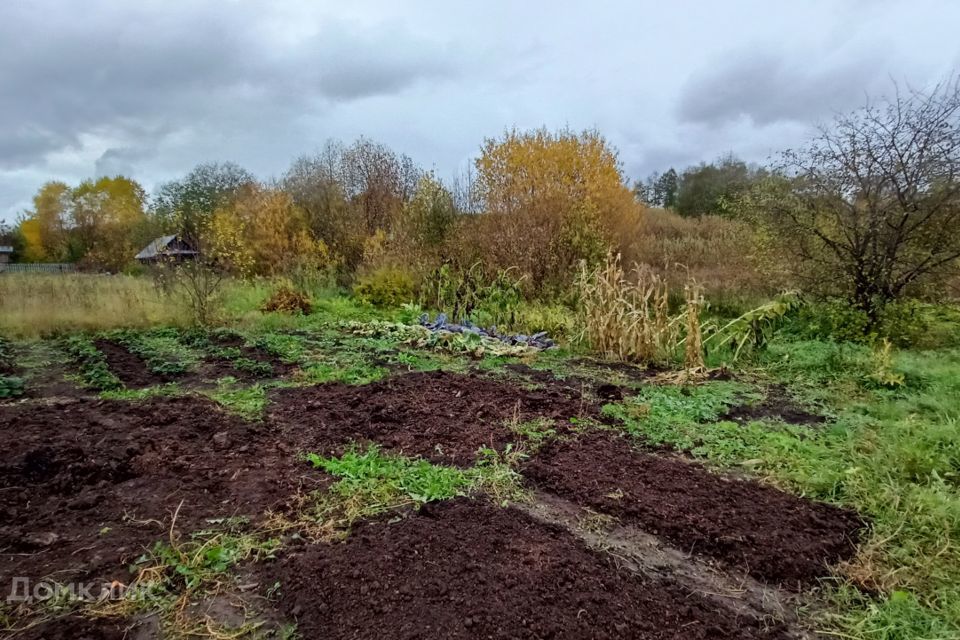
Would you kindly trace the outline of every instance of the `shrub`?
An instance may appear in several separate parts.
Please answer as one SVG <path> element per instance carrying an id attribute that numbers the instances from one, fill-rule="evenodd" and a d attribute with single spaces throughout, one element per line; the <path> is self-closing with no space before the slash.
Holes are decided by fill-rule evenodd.
<path id="1" fill-rule="evenodd" d="M 414 299 L 414 281 L 410 273 L 404 269 L 392 266 L 383 266 L 366 275 L 360 277 L 353 289 L 355 296 L 363 302 L 379 307 L 397 307 Z"/>
<path id="2" fill-rule="evenodd" d="M 281 283 L 259 309 L 264 312 L 299 313 L 303 315 L 309 315 L 312 310 L 312 305 L 309 297 L 305 294 L 294 289 L 290 284 Z"/>
<path id="3" fill-rule="evenodd" d="M 798 332 L 804 337 L 872 345 L 883 339 L 890 340 L 895 346 L 904 347 L 912 346 L 920 342 L 928 330 L 928 322 L 921 305 L 912 301 L 887 304 L 880 313 L 877 321 L 871 321 L 866 312 L 839 298 L 833 298 L 806 308 L 800 316 L 796 325 Z"/>

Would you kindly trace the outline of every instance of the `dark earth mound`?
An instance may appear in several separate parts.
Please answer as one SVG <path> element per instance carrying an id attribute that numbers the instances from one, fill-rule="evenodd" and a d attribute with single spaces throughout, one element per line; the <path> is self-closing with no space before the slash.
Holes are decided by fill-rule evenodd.
<path id="1" fill-rule="evenodd" d="M 570 418 L 596 414 L 596 406 L 564 388 L 525 390 L 514 385 L 473 374 L 465 375 L 436 371 L 400 375 L 362 386 L 355 386 L 338 383 L 278 390 L 271 397 L 270 418 L 308 441 L 316 453 L 337 453 L 349 442 L 372 441 L 409 456 L 421 456 L 440 463 L 468 465 L 475 460 L 477 450 L 484 446 L 500 450 L 508 443 L 519 439 L 504 423 L 511 420 L 525 421 L 545 416 L 566 423 Z"/>
<path id="2" fill-rule="evenodd" d="M 504 509 L 463 499 L 426 506 L 417 514 L 395 522 L 362 523 L 345 542 L 331 545 L 308 545 L 265 568 L 268 584 L 280 583 L 280 608 L 297 623 L 298 633 L 305 638 L 563 638 L 721 639 L 785 638 L 780 628 L 765 628 L 756 621 L 737 616 L 673 584 L 643 578 L 617 568 L 610 557 L 589 550 L 563 529 L 538 522 L 512 508 Z"/>
<path id="3" fill-rule="evenodd" d="M 549 388 L 554 387 L 561 387 L 577 393 L 591 393 L 601 401 L 608 402 L 623 400 L 624 390 L 620 385 L 601 382 L 596 380 L 580 376 L 570 376 L 559 378 L 549 371 L 534 368 L 522 363 L 512 363 L 504 366 L 504 368 L 525 378 L 536 384 Z"/>
<path id="4" fill-rule="evenodd" d="M 162 376 L 150 371 L 145 360 L 140 356 L 128 350 L 125 346 L 109 340 L 99 339 L 94 341 L 94 345 L 103 355 L 109 369 L 128 388 L 143 388 L 165 383 L 173 379 L 168 376 Z"/>
<path id="5" fill-rule="evenodd" d="M 278 440 L 268 425 L 249 423 L 222 411 L 211 401 L 197 397 L 157 398 L 139 403 L 86 399 L 48 405 L 0 405 L 0 432 L 11 434 L 0 454 L 0 584 L 9 584 L 10 576 L 42 577 L 58 571 L 58 579 L 129 578 L 121 563 L 137 556 L 144 546 L 167 536 L 173 513 L 179 509 L 175 527 L 183 533 L 210 526 L 208 519 L 235 516 L 259 517 L 268 509 L 284 507 L 301 487 L 308 491 L 326 482 L 327 478 L 297 460 L 298 448 Z"/>
<path id="6" fill-rule="evenodd" d="M 717 475 L 694 463 L 636 451 L 626 438 L 596 433 L 572 440 L 547 443 L 523 469 L 523 474 L 540 488 L 629 523 L 670 541 L 681 550 L 716 558 L 759 579 L 794 587 L 828 574 L 830 565 L 854 555 L 862 520 L 852 511 L 803 499 L 757 483 Z"/>
<path id="7" fill-rule="evenodd" d="M 818 425 L 827 421 L 824 416 L 812 413 L 800 407 L 797 403 L 789 394 L 785 386 L 781 385 L 772 385 L 767 390 L 766 396 L 761 402 L 751 405 L 738 405 L 732 407 L 717 419 L 744 423 L 764 419 L 777 419 L 789 424 L 800 425 Z"/>
<path id="8" fill-rule="evenodd" d="M 23 631 L 15 636 L 19 640 L 137 640 L 155 637 L 152 633 L 142 632 L 133 625 L 128 625 L 114 620 L 87 618 L 76 616 L 67 616 L 45 622 Z"/>

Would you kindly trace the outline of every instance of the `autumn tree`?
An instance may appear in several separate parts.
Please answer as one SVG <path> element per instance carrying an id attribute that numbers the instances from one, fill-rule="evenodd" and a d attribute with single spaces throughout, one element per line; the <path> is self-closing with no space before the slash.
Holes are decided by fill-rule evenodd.
<path id="1" fill-rule="evenodd" d="M 502 267 L 516 266 L 529 277 L 529 284 L 538 290 L 545 284 L 564 285 L 571 279 L 576 263 L 583 258 L 592 261 L 601 258 L 624 228 L 634 225 L 639 211 L 625 180 L 616 152 L 599 133 L 592 131 L 577 133 L 566 130 L 553 133 L 540 129 L 528 132 L 509 131 L 501 139 L 486 139 L 477 162 L 477 191 L 487 213 L 478 228 L 477 242 L 484 243 L 484 253 Z"/>
<path id="2" fill-rule="evenodd" d="M 291 195 L 280 190 L 250 185 L 239 191 L 231 201 L 218 208 L 214 215 L 211 250 L 240 275 L 289 276 L 303 277 L 311 273 L 325 270 L 331 266 L 331 259 L 325 243 L 312 235 L 305 212 L 294 203 Z"/>
<path id="3" fill-rule="evenodd" d="M 70 215 L 75 248 L 80 259 L 89 266 L 112 271 L 119 271 L 131 262 L 137 251 L 149 240 L 146 228 L 147 219 L 145 211 L 146 195 L 144 190 L 137 182 L 125 177 L 117 176 L 84 181 L 70 192 Z"/>
<path id="4" fill-rule="evenodd" d="M 456 222 L 457 216 L 453 195 L 431 172 L 423 175 L 420 179 L 413 197 L 404 207 L 401 225 L 401 231 L 409 244 L 427 248 L 439 246 L 447 237 Z"/>
<path id="5" fill-rule="evenodd" d="M 378 230 L 389 231 L 405 203 L 412 197 L 420 175 L 420 171 L 409 156 L 394 153 L 388 146 L 361 138 L 342 152 L 342 183 L 346 193 L 360 208 L 367 234 L 373 234 Z"/>
<path id="6" fill-rule="evenodd" d="M 350 200 L 342 182 L 343 162 L 343 146 L 330 140 L 319 154 L 311 156 L 303 156 L 295 160 L 280 182 L 282 190 L 289 195 L 295 205 L 304 213 L 307 225 L 315 239 L 323 241 L 337 262 L 348 272 L 352 272 L 362 260 L 364 240 L 366 236 L 366 224 L 356 207 Z"/>
<path id="7" fill-rule="evenodd" d="M 324 242 L 346 274 L 351 274 L 363 260 L 365 245 L 369 245 L 370 239 L 391 234 L 407 202 L 413 197 L 421 172 L 408 156 L 397 154 L 384 145 L 362 138 L 348 147 L 330 140 L 318 154 L 297 159 L 281 180 L 282 189 L 291 195 L 294 203 L 304 211 L 314 237 Z"/>
<path id="8" fill-rule="evenodd" d="M 162 184 L 153 200 L 153 215 L 169 230 L 180 234 L 197 244 L 202 243 L 204 230 L 208 227 L 217 208 L 227 202 L 242 188 L 256 182 L 255 178 L 247 171 L 238 165 L 229 163 L 210 163 L 198 165 L 184 178 Z"/>
<path id="9" fill-rule="evenodd" d="M 953 81 L 939 85 L 929 92 L 897 92 L 893 98 L 872 103 L 852 113 L 838 117 L 804 148 L 786 153 L 781 168 L 785 178 L 766 182 L 764 190 L 754 194 L 751 206 L 783 248 L 793 256 L 798 275 L 815 291 L 843 294 L 876 325 L 885 306 L 927 283 L 934 283 L 956 268 L 960 252 L 960 83 Z"/>
<path id="10" fill-rule="evenodd" d="M 64 182 L 52 181 L 44 184 L 33 198 L 33 209 L 25 213 L 19 224 L 24 244 L 24 262 L 62 262 L 71 259 L 69 230 L 70 222 L 70 187 Z"/>

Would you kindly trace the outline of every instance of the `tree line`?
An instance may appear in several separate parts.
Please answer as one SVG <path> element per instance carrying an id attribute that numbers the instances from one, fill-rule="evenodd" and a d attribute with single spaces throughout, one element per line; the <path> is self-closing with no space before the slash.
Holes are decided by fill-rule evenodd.
<path id="1" fill-rule="evenodd" d="M 722 217 L 747 222 L 742 251 L 789 271 L 793 282 L 811 292 L 844 297 L 873 319 L 890 302 L 906 296 L 932 295 L 956 269 L 960 245 L 960 84 L 953 78 L 927 91 L 899 91 L 824 125 L 802 148 L 787 151 L 766 166 L 753 166 L 730 156 L 681 171 L 670 169 L 637 184 L 629 182 L 615 148 L 597 131 L 510 131 L 485 141 L 471 169 L 447 183 L 386 146 L 364 138 L 347 145 L 332 140 L 317 153 L 296 159 L 280 178 L 262 183 L 236 164 L 201 164 L 181 179 L 162 184 L 151 198 L 130 177 L 104 177 L 72 187 L 59 181 L 44 184 L 10 235 L 23 261 L 74 261 L 93 269 L 116 271 L 126 268 L 135 252 L 157 235 L 171 232 L 192 240 L 225 271 L 241 277 L 323 273 L 343 284 L 384 271 L 402 271 L 415 284 L 440 267 L 464 271 L 480 264 L 487 276 L 512 269 L 527 295 L 546 296 L 567 290 L 579 262 L 597 263 L 610 251 L 630 256 L 649 207 L 663 207 L 689 217 Z"/>

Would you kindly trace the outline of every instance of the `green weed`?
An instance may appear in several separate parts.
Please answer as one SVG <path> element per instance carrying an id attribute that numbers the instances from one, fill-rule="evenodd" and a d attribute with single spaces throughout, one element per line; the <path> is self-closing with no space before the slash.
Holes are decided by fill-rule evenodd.
<path id="1" fill-rule="evenodd" d="M 89 337 L 82 335 L 75 335 L 64 338 L 61 342 L 61 347 L 80 368 L 79 377 L 83 385 L 102 391 L 116 391 L 124 388 L 123 383 L 112 373 L 107 364 L 104 356 L 96 347 Z"/>
<path id="2" fill-rule="evenodd" d="M 154 397 L 176 396 L 186 393 L 177 383 L 169 383 L 164 385 L 149 387 L 141 389 L 124 389 L 104 391 L 99 394 L 100 398 L 110 400 L 139 401 Z"/>
<path id="3" fill-rule="evenodd" d="M 604 405 L 603 414 L 622 420 L 622 429 L 633 435 L 641 437 L 651 445 L 666 444 L 682 450 L 694 450 L 714 426 L 702 424 L 716 420 L 728 408 L 749 392 L 750 388 L 743 384 L 720 381 L 688 386 L 668 385 L 659 386 L 647 385 L 639 388 L 638 394 L 623 403 Z"/>
<path id="4" fill-rule="evenodd" d="M 212 399 L 225 408 L 249 420 L 261 420 L 267 403 L 267 389 L 264 385 L 256 384 L 248 386 L 237 386 L 235 378 L 225 378 L 218 381 L 218 385 L 215 389 L 203 391 Z"/>
<path id="5" fill-rule="evenodd" d="M 103 333 L 99 336 L 121 344 L 126 348 L 141 357 L 150 371 L 160 376 L 175 376 L 183 374 L 193 369 L 201 359 L 201 355 L 195 350 L 188 347 L 180 341 L 180 330 L 175 328 L 160 328 L 146 331 L 118 330 Z"/>

